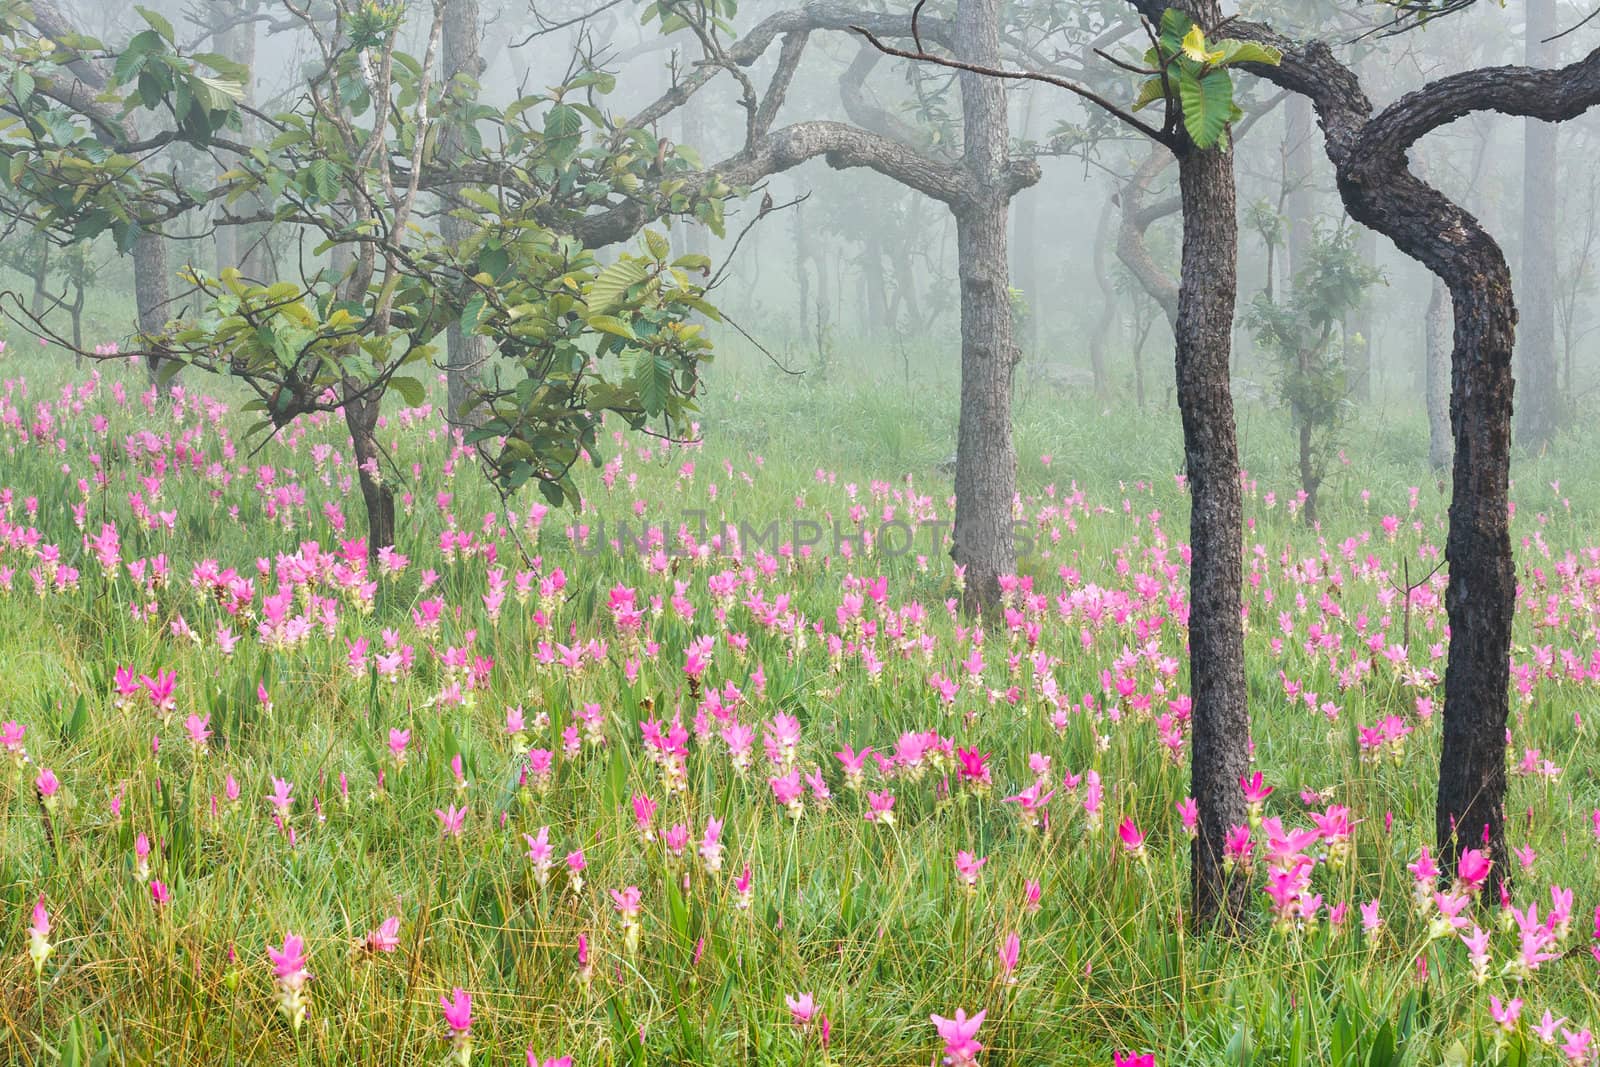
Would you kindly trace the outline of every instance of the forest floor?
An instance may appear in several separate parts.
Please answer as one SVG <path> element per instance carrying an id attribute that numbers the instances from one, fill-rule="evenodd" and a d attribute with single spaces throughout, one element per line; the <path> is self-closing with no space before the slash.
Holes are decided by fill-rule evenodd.
<path id="1" fill-rule="evenodd" d="M 33 351 L 0 358 L 0 1030 L 0 1061 L 23 1063 L 442 1063 L 702 1064 L 1109 1064 L 1126 1051 L 1169 1065 L 1591 1063 L 1600 1010 L 1590 917 L 1599 905 L 1600 543 L 1593 447 L 1573 440 L 1549 458 L 1519 460 L 1513 492 L 1520 587 L 1511 694 L 1513 899 L 1436 892 L 1429 866 L 1444 654 L 1444 496 L 1428 468 L 1421 415 L 1368 414 L 1350 428 L 1324 488 L 1322 529 L 1299 520 L 1284 414 L 1251 406 L 1245 412 L 1247 660 L 1261 811 L 1238 841 L 1253 878 L 1251 931 L 1236 938 L 1186 935 L 1186 515 L 1176 416 L 1024 389 L 1018 398 L 1019 510 L 1033 548 L 1002 620 L 981 631 L 952 611 L 957 581 L 937 539 L 949 517 L 955 392 L 946 381 L 863 371 L 792 380 L 754 362 L 713 370 L 700 444 L 608 435 L 581 514 L 545 508 L 536 493 L 500 502 L 430 408 L 390 411 L 384 433 L 403 501 L 398 549 L 369 567 L 340 423 L 309 418 L 262 445 L 224 383 L 193 374 L 163 403 L 129 367 L 83 370 Z"/>

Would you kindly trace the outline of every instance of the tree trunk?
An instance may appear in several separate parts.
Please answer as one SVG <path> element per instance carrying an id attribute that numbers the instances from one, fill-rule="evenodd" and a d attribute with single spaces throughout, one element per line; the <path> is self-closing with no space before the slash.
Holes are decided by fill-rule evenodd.
<path id="1" fill-rule="evenodd" d="M 1453 444 L 1451 437 L 1450 412 L 1452 326 L 1452 302 L 1448 290 L 1443 281 L 1435 277 L 1425 319 L 1425 392 L 1429 431 L 1429 460 L 1434 472 L 1442 476 L 1450 469 Z"/>
<path id="2" fill-rule="evenodd" d="M 376 436 L 379 405 L 375 402 L 353 398 L 347 386 L 344 414 L 358 468 L 358 478 L 368 520 L 368 556 L 370 562 L 377 563 L 379 550 L 396 544 L 395 503 L 393 489 L 382 477 L 381 455 Z"/>
<path id="3" fill-rule="evenodd" d="M 1117 294 L 1105 262 L 1110 236 L 1112 216 L 1109 210 L 1101 213 L 1097 226 L 1092 256 L 1092 263 L 1100 295 L 1100 306 L 1089 336 L 1089 354 L 1096 398 L 1103 400 L 1109 396 L 1110 390 L 1106 360 L 1107 341 L 1117 314 Z"/>
<path id="4" fill-rule="evenodd" d="M 1118 236 L 1117 253 L 1119 259 L 1161 309 L 1170 327 L 1176 320 L 1179 300 L 1178 284 L 1153 260 L 1143 237 L 1148 227 L 1163 211 L 1164 206 L 1148 207 L 1146 203 L 1151 185 L 1159 174 L 1173 161 L 1172 153 L 1161 145 L 1152 143 L 1150 153 L 1122 188 L 1120 194 L 1122 213 Z"/>
<path id="5" fill-rule="evenodd" d="M 1373 293 L 1369 290 L 1360 297 L 1359 302 L 1349 315 L 1342 334 L 1345 357 L 1348 393 L 1353 400 L 1364 403 L 1372 398 L 1374 360 L 1373 337 Z M 1356 252 L 1364 265 L 1376 266 L 1377 246 L 1377 234 L 1363 226 L 1357 233 Z"/>
<path id="6" fill-rule="evenodd" d="M 257 30 L 253 21 L 234 25 L 241 5 L 234 2 L 216 2 L 212 5 L 213 48 L 220 54 L 247 67 L 250 73 L 244 87 L 243 103 L 253 105 L 257 46 Z M 227 267 L 237 267 L 248 279 L 267 281 L 265 245 L 267 231 L 265 226 L 218 226 L 214 236 L 218 272 Z M 238 140 L 246 144 L 256 144 L 256 119 L 247 112 L 241 111 Z M 243 199 L 234 209 L 238 214 L 249 214 L 261 210 L 260 198 L 253 195 Z"/>
<path id="7" fill-rule="evenodd" d="M 963 110 L 964 166 L 974 176 L 979 191 L 974 200 L 955 206 L 962 334 L 960 403 L 955 484 L 956 498 L 953 557 L 965 570 L 963 605 L 969 611 L 993 612 L 1000 603 L 999 577 L 1016 572 L 1012 519 L 1017 467 L 1011 436 L 1011 407 L 1014 372 L 1020 356 L 1013 337 L 1008 276 L 1007 222 L 1009 198 L 1001 183 L 1007 160 L 1009 132 L 1005 88 L 1000 81 L 964 71 L 959 74 Z M 957 54 L 967 62 L 998 67 L 1000 0 L 959 0 L 955 22 Z"/>
<path id="8" fill-rule="evenodd" d="M 1231 337 L 1237 284 L 1237 227 L 1233 157 L 1227 145 L 1205 151 L 1188 146 L 1178 158 L 1183 217 L 1182 264 L 1176 334 L 1176 376 L 1191 500 L 1189 653 L 1192 707 L 1191 792 L 1199 808 L 1198 834 L 1192 846 L 1191 872 L 1194 922 L 1205 925 L 1215 918 L 1232 927 L 1243 917 L 1248 884 L 1223 870 L 1227 829 L 1246 822 L 1247 812 L 1239 780 L 1247 771 L 1249 729 L 1241 615 L 1243 525 L 1238 453 L 1230 378 Z M 1219 17 L 1215 0 L 1189 4 L 1190 14 L 1203 25 L 1215 25 Z"/>
<path id="9" fill-rule="evenodd" d="M 168 319 L 170 284 L 165 238 L 149 233 L 142 233 L 135 239 L 132 251 L 134 269 L 137 322 L 140 332 L 147 336 L 155 336 L 161 333 Z M 147 370 L 153 383 L 159 382 L 161 360 L 151 356 L 146 359 Z"/>
<path id="10" fill-rule="evenodd" d="M 1536 452 L 1548 447 L 1559 427 L 1562 405 L 1557 376 L 1555 325 L 1557 194 L 1557 125 L 1530 118 L 1524 120 L 1524 186 L 1522 244 L 1518 291 L 1520 310 L 1515 366 L 1522 402 L 1515 428 L 1519 445 Z M 1549 66 L 1556 58 L 1556 45 L 1543 40 L 1558 32 L 1556 0 L 1526 0 L 1526 63 L 1532 67 Z"/>
<path id="11" fill-rule="evenodd" d="M 1283 150 L 1283 207 L 1287 234 L 1287 260 L 1283 267 L 1291 284 L 1294 275 L 1305 267 L 1315 213 L 1315 195 L 1312 186 L 1312 169 L 1317 150 L 1312 103 L 1308 98 L 1292 94 L 1285 102 L 1285 130 Z"/>
<path id="12" fill-rule="evenodd" d="M 1380 140 L 1359 140 L 1339 168 L 1340 191 L 1352 216 L 1386 236 L 1445 281 L 1453 302 L 1451 418 L 1454 437 L 1452 488 L 1446 555 L 1450 578 L 1445 601 L 1450 629 L 1436 826 L 1441 867 L 1452 871 L 1462 849 L 1487 847 L 1496 871 L 1507 872 L 1509 855 L 1503 832 L 1510 642 L 1515 600 L 1515 578 L 1508 523 L 1508 493 L 1513 383 L 1511 369 L 1516 313 L 1509 270 L 1502 251 L 1478 220 L 1408 171 L 1405 154 Z"/>
<path id="13" fill-rule="evenodd" d="M 447 419 L 452 426 L 474 427 L 483 421 L 479 412 L 466 410 L 477 391 L 483 368 L 491 354 L 487 340 L 463 330 L 458 319 L 452 319 L 446 330 Z M 443 27 L 442 53 L 444 73 L 455 93 L 467 93 L 469 85 L 475 87 L 484 67 L 480 53 L 481 25 L 478 0 L 449 0 Z M 465 139 L 458 125 L 452 121 L 440 133 L 440 158 L 446 160 L 457 158 L 465 151 Z M 472 225 L 447 213 L 440 220 L 440 236 L 449 247 L 455 247 L 472 233 Z"/>
<path id="14" fill-rule="evenodd" d="M 1016 283 L 1022 292 L 1029 308 L 1029 313 L 1023 324 L 1023 336 L 1018 339 L 1019 347 L 1032 359 L 1039 359 L 1042 307 L 1038 247 L 1039 226 L 1038 211 L 1041 195 L 1037 189 L 1031 188 L 1020 193 L 1015 204 L 1014 257 Z M 1036 91 L 1029 94 L 1022 122 L 1022 138 L 1031 139 L 1036 100 Z M 1097 374 L 1096 382 L 1098 390 L 1100 380 Z"/>
<path id="15" fill-rule="evenodd" d="M 884 259 L 879 238 L 870 233 L 864 238 L 862 256 L 862 268 L 867 334 L 875 339 L 884 336 L 888 328 L 888 305 L 882 268 Z"/>
<path id="16" fill-rule="evenodd" d="M 38 236 L 39 253 L 34 261 L 32 277 L 33 287 L 30 302 L 30 313 L 36 319 L 43 319 L 48 301 L 48 277 L 51 246 L 50 241 L 41 232 Z"/>

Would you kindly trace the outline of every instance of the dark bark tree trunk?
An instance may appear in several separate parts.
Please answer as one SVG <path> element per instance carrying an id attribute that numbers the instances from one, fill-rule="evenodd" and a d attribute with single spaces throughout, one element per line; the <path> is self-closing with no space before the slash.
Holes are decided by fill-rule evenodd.
<path id="1" fill-rule="evenodd" d="M 1246 822 L 1246 804 L 1238 781 L 1247 771 L 1249 728 L 1241 614 L 1243 520 L 1237 442 L 1230 382 L 1231 337 L 1236 295 L 1237 249 L 1236 198 L 1231 150 L 1225 146 L 1203 151 L 1189 146 L 1179 154 L 1179 177 L 1183 216 L 1182 266 L 1176 327 L 1176 377 L 1191 501 L 1189 654 L 1192 708 L 1191 792 L 1199 808 L 1199 824 L 1191 855 L 1192 919 L 1199 925 L 1218 919 L 1230 926 L 1242 919 L 1248 884 L 1223 870 L 1228 827 Z M 1214 0 L 1186 5 L 1201 25 L 1214 25 L 1220 16 Z"/>
<path id="2" fill-rule="evenodd" d="M 1498 872 L 1509 872 L 1509 856 L 1503 831 L 1510 644 L 1514 607 L 1515 578 L 1508 523 L 1508 493 L 1513 383 L 1511 365 L 1516 315 L 1509 268 L 1499 247 L 1474 217 L 1410 173 L 1405 158 L 1412 130 L 1371 122 L 1338 166 L 1339 187 L 1351 216 L 1391 238 L 1403 252 L 1427 266 L 1447 284 L 1455 313 L 1450 412 L 1454 438 L 1453 485 L 1446 550 L 1450 579 L 1445 601 L 1451 637 L 1446 673 L 1436 831 L 1441 866 L 1450 871 L 1462 850 L 1486 846 Z"/>
<path id="3" fill-rule="evenodd" d="M 1019 346 L 1032 359 L 1038 359 L 1044 302 L 1042 298 L 1038 248 L 1039 225 L 1038 214 L 1040 194 L 1036 188 L 1020 192 L 1014 207 L 1014 259 L 1016 283 L 1021 290 L 1029 308 L 1029 313 L 1023 324 L 1022 336 L 1018 340 Z M 1031 138 L 1036 96 L 1030 92 L 1022 123 L 1022 138 Z"/>
<path id="4" fill-rule="evenodd" d="M 375 563 L 382 548 L 395 546 L 396 541 L 396 525 L 394 491 L 382 475 L 382 458 L 376 435 L 379 406 L 376 402 L 354 398 L 347 387 L 344 414 L 358 468 L 358 478 L 368 520 L 368 556 L 370 562 Z"/>
<path id="5" fill-rule="evenodd" d="M 1521 254 L 1517 291 L 1520 310 L 1515 366 L 1521 400 L 1515 429 L 1519 445 L 1535 452 L 1548 447 L 1560 426 L 1562 401 L 1557 375 L 1556 328 L 1557 126 L 1537 119 L 1524 119 L 1524 187 Z M 1528 0 L 1526 7 L 1526 63 L 1531 67 L 1544 67 L 1556 59 L 1556 44 L 1543 41 L 1559 31 L 1556 0 Z"/>
<path id="6" fill-rule="evenodd" d="M 453 320 L 446 328 L 447 363 L 446 368 L 446 418 L 452 426 L 473 427 L 482 419 L 466 409 L 476 393 L 483 369 L 491 354 L 487 340 L 463 330 L 459 320 Z M 478 0 L 449 0 L 443 27 L 442 56 L 444 76 L 453 88 L 474 85 L 484 69 L 481 54 L 481 20 Z M 465 150 L 465 139 L 458 125 L 451 123 L 440 132 L 440 155 L 442 159 L 458 158 Z M 473 230 L 469 223 L 447 214 L 440 218 L 440 236 L 451 247 L 466 239 Z"/>
<path id="7" fill-rule="evenodd" d="M 964 606 L 970 611 L 994 611 L 1000 602 L 999 577 L 1016 572 L 1016 553 L 1012 525 L 1017 468 L 1011 433 L 1012 385 L 1019 354 L 1013 337 L 1008 274 L 1007 221 L 1010 194 L 1004 186 L 1009 134 L 1005 89 L 999 81 L 964 71 L 959 76 L 962 97 L 964 150 L 962 165 L 976 179 L 974 196 L 953 208 L 956 217 L 961 315 L 961 388 L 955 484 L 956 498 L 953 557 L 965 569 Z M 960 0 L 956 15 L 957 56 L 969 62 L 997 67 L 999 59 L 1000 0 Z"/>
<path id="8" fill-rule="evenodd" d="M 1450 418 L 1451 356 L 1453 325 L 1452 301 L 1447 286 L 1435 276 L 1425 319 L 1425 361 L 1424 374 L 1426 405 L 1429 428 L 1429 459 L 1433 471 L 1441 476 L 1449 471 L 1453 450 Z"/>

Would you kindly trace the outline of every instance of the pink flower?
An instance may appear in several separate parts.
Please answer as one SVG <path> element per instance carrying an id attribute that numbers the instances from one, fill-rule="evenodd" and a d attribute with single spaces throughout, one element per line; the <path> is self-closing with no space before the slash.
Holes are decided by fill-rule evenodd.
<path id="1" fill-rule="evenodd" d="M 930 1019 L 937 1029 L 939 1037 L 945 1042 L 944 1063 L 949 1067 L 969 1067 L 976 1064 L 976 1056 L 984 1047 L 974 1038 L 986 1015 L 986 1010 L 981 1010 L 969 1018 L 963 1009 L 957 1009 L 953 1020 L 931 1014 Z"/>
<path id="2" fill-rule="evenodd" d="M 889 791 L 876 792 L 868 791 L 867 796 L 869 804 L 869 809 L 864 815 L 865 821 L 880 823 L 884 825 L 892 825 L 894 821 L 893 809 L 896 797 Z"/>
<path id="3" fill-rule="evenodd" d="M 401 920 L 399 916 L 390 916 L 365 936 L 364 947 L 371 952 L 392 953 L 398 949 Z"/>
<path id="4" fill-rule="evenodd" d="M 446 1023 L 453 1032 L 458 1035 L 464 1034 L 470 1029 L 472 1021 L 470 995 L 460 987 L 454 987 L 450 998 L 440 996 L 440 1002 Z"/>
<path id="5" fill-rule="evenodd" d="M 966 888 L 970 891 L 975 891 L 979 876 L 982 868 L 988 861 L 988 857 L 977 857 L 970 851 L 962 850 L 957 853 L 955 860 L 955 865 L 958 875 Z"/>
<path id="6" fill-rule="evenodd" d="M 40 893 L 32 910 L 31 923 L 28 929 L 29 939 L 28 954 L 34 965 L 36 977 L 40 974 L 45 963 L 53 948 L 47 939 L 51 929 L 51 919 L 45 904 L 44 894 Z"/>
<path id="7" fill-rule="evenodd" d="M 1042 889 L 1040 883 L 1032 878 L 1025 881 L 1024 894 L 1024 910 L 1031 914 L 1036 913 L 1040 910 L 1042 894 Z"/>
<path id="8" fill-rule="evenodd" d="M 153 880 L 149 884 L 149 890 L 153 903 L 159 907 L 164 906 L 170 902 L 171 895 L 167 886 L 159 880 Z"/>
<path id="9" fill-rule="evenodd" d="M 1503 1005 L 1497 996 L 1490 995 L 1491 1017 L 1501 1028 L 1507 1031 L 1512 1031 L 1516 1029 L 1523 1005 L 1523 1001 L 1519 998 L 1513 998 Z"/>
<path id="10" fill-rule="evenodd" d="M 1155 1067 L 1155 1055 L 1150 1053 L 1138 1054 L 1131 1052 L 1114 1052 L 1113 1067 Z"/>
<path id="11" fill-rule="evenodd" d="M 1196 800 L 1191 797 L 1187 797 L 1175 804 L 1184 830 L 1188 837 L 1192 840 L 1197 836 L 1197 830 L 1199 813 Z"/>
<path id="12" fill-rule="evenodd" d="M 297 1032 L 306 1018 L 310 1008 L 305 996 L 305 987 L 311 977 L 306 967 L 307 960 L 304 939 L 298 935 L 287 933 L 281 948 L 267 947 L 266 952 L 274 968 L 276 995 L 279 1007 Z"/>
<path id="13" fill-rule="evenodd" d="M 1013 931 L 1003 939 L 998 949 L 998 957 L 1002 975 L 1006 978 L 1007 984 L 1014 984 L 1016 980 L 1015 973 L 1019 962 L 1020 950 L 1020 937 Z"/>
<path id="14" fill-rule="evenodd" d="M 36 776 L 34 784 L 40 798 L 44 800 L 47 806 L 53 806 L 60 789 L 60 782 L 52 770 L 48 768 L 41 768 Z"/>
<path id="15" fill-rule="evenodd" d="M 460 837 L 463 832 L 465 819 L 468 809 L 464 806 L 458 808 L 454 805 L 450 805 L 447 809 L 435 809 L 434 813 L 441 823 L 441 833 L 447 837 Z"/>
<path id="16" fill-rule="evenodd" d="M 573 1062 L 570 1056 L 555 1057 L 547 1058 L 541 1061 L 537 1056 L 531 1045 L 526 1051 L 528 1067 L 572 1067 Z"/>
<path id="17" fill-rule="evenodd" d="M 1124 819 L 1117 829 L 1125 849 L 1129 855 L 1142 860 L 1146 855 L 1144 846 L 1145 836 L 1138 828 L 1131 816 Z"/>
<path id="18" fill-rule="evenodd" d="M 815 1013 L 816 1007 L 813 994 L 809 992 L 804 992 L 797 995 L 786 995 L 785 1000 L 795 1024 L 803 1029 L 810 1024 Z"/>
<path id="19" fill-rule="evenodd" d="M 1475 893 L 1482 887 L 1490 872 L 1492 861 L 1486 853 L 1478 849 L 1467 849 L 1459 857 L 1457 875 L 1464 888 L 1471 892 Z"/>

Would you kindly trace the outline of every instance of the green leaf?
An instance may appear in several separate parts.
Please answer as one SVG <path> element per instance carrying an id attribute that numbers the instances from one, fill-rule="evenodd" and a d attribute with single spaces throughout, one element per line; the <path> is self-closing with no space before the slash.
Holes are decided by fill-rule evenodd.
<path id="1" fill-rule="evenodd" d="M 1275 66 L 1281 62 L 1282 55 L 1280 50 L 1254 42 L 1231 39 L 1216 42 L 1216 54 L 1221 57 L 1214 62 L 1220 65 L 1234 65 L 1246 63 L 1256 63 Z"/>
<path id="2" fill-rule="evenodd" d="M 648 276 L 645 266 L 636 259 L 624 258 L 604 268 L 588 287 L 588 302 L 593 312 L 607 312 L 621 304 L 628 289 Z"/>
<path id="3" fill-rule="evenodd" d="M 1146 80 L 1142 85 L 1132 105 L 1131 110 L 1136 112 L 1154 102 L 1165 98 L 1164 93 L 1163 79 L 1159 77 L 1153 77 Z"/>
<path id="4" fill-rule="evenodd" d="M 1180 71 L 1178 88 L 1182 106 L 1185 126 L 1191 139 L 1198 148 L 1207 149 L 1217 145 L 1231 119 L 1234 107 L 1231 76 L 1224 70 L 1213 70 L 1202 77 L 1196 77 L 1186 68 Z"/>
<path id="5" fill-rule="evenodd" d="M 665 260 L 670 254 L 670 243 L 667 238 L 653 230 L 645 230 L 644 238 L 652 256 L 658 260 Z"/>
<path id="6" fill-rule="evenodd" d="M 586 321 L 588 326 L 593 329 L 629 340 L 638 340 L 633 330 L 626 322 L 613 316 L 604 314 L 595 314 L 588 317 Z"/>
<path id="7" fill-rule="evenodd" d="M 135 5 L 135 9 L 152 28 L 169 43 L 175 42 L 174 30 L 170 22 L 160 14 L 142 5 Z"/>
<path id="8" fill-rule="evenodd" d="M 389 387 L 399 394 L 409 407 L 420 407 L 426 400 L 426 391 L 422 382 L 415 378 L 407 377 L 395 377 L 390 379 Z"/>
<path id="9" fill-rule="evenodd" d="M 12 91 L 18 102 L 24 104 L 33 97 L 36 86 L 35 80 L 29 73 L 19 68 L 14 73 L 12 77 Z"/>
<path id="10" fill-rule="evenodd" d="M 484 314 L 487 302 L 483 293 L 476 293 L 466 301 L 460 319 L 460 325 L 462 332 L 468 335 L 475 334 Z"/>

